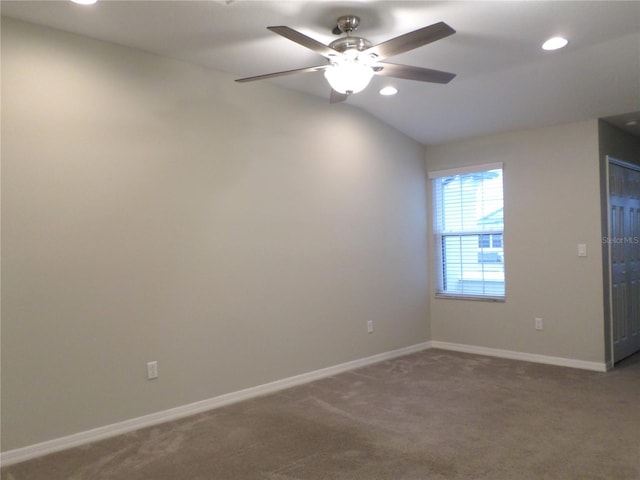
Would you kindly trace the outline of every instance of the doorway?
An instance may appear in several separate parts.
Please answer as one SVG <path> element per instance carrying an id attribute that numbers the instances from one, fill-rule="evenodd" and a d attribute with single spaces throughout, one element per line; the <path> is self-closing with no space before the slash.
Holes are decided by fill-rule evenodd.
<path id="1" fill-rule="evenodd" d="M 607 156 L 608 178 L 608 234 L 607 241 L 609 253 L 611 338 L 614 364 L 640 350 L 640 167 Z"/>

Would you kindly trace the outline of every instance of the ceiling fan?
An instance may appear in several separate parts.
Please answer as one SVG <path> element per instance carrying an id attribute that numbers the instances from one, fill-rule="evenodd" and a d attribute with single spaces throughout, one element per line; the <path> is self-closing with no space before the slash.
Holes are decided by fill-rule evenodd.
<path id="1" fill-rule="evenodd" d="M 446 84 L 454 78 L 455 74 L 431 69 L 383 62 L 386 58 L 409 51 L 453 34 L 455 30 L 445 23 L 441 22 L 401 35 L 376 45 L 364 38 L 351 35 L 360 25 L 360 18 L 354 15 L 340 16 L 332 33 L 337 34 L 345 33 L 344 36 L 326 45 L 287 26 L 273 26 L 268 29 L 327 58 L 327 64 L 238 79 L 237 82 L 247 82 L 300 73 L 324 71 L 324 75 L 331 87 L 330 103 L 345 101 L 349 95 L 363 90 L 367 86 L 373 75 L 378 75 L 426 82 Z"/>

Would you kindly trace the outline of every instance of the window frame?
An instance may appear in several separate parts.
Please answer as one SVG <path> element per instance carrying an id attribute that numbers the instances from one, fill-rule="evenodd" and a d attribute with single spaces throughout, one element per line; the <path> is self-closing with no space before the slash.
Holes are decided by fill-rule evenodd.
<path id="1" fill-rule="evenodd" d="M 433 217 L 431 224 L 433 242 L 435 283 L 434 293 L 436 298 L 443 298 L 467 300 L 475 300 L 495 302 L 506 302 L 506 269 L 504 265 L 504 244 L 505 238 L 504 219 L 501 229 L 479 229 L 475 231 L 468 231 L 462 230 L 454 232 L 441 232 L 437 224 L 439 218 L 438 205 L 436 198 L 436 180 L 446 177 L 486 172 L 499 169 L 502 171 L 502 206 L 504 210 L 504 164 L 500 162 L 443 170 L 427 172 L 430 180 L 431 196 L 431 213 Z M 487 235 L 491 246 L 493 246 L 494 236 L 500 235 L 503 253 L 502 257 L 503 271 L 503 295 L 469 293 L 461 293 L 446 291 L 445 284 L 444 245 L 444 238 L 453 237 L 477 236 L 476 244 L 481 251 L 479 244 L 481 235 Z M 482 283 L 489 281 L 483 278 Z"/>

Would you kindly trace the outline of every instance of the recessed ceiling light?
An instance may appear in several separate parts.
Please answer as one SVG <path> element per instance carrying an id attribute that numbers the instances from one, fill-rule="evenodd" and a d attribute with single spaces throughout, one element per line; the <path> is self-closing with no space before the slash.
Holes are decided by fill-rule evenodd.
<path id="1" fill-rule="evenodd" d="M 398 93 L 398 89 L 392 86 L 386 86 L 379 91 L 380 95 L 386 96 L 390 96 L 394 95 Z"/>
<path id="2" fill-rule="evenodd" d="M 561 37 L 553 37 L 544 42 L 541 49 L 548 50 L 556 50 L 565 47 L 568 43 L 568 39 Z"/>
<path id="3" fill-rule="evenodd" d="M 82 5 L 89 5 L 97 3 L 98 0 L 70 0 L 74 3 Z"/>

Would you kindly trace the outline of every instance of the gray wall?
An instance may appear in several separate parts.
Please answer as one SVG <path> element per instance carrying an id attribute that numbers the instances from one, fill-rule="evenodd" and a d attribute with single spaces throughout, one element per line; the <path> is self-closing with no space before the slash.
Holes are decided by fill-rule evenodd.
<path id="1" fill-rule="evenodd" d="M 428 170 L 433 171 L 459 166 L 504 162 L 506 302 L 500 303 L 444 299 L 431 300 L 431 340 L 586 361 L 604 363 L 601 243 L 597 120 L 586 122 L 490 136 L 427 148 L 426 157 Z M 588 258 L 577 257 L 578 243 L 588 244 Z M 544 331 L 535 331 L 534 317 L 543 317 Z"/>
<path id="2" fill-rule="evenodd" d="M 429 334 L 426 255 L 426 186 L 423 147 L 357 109 L 290 92 L 265 83 L 238 86 L 230 76 L 140 52 L 10 20 L 2 22 L 2 447 L 6 451 L 425 341 Z M 147 382 L 145 363 L 157 359 L 161 378 Z M 366 334 L 366 320 L 374 320 L 375 333 Z"/>

